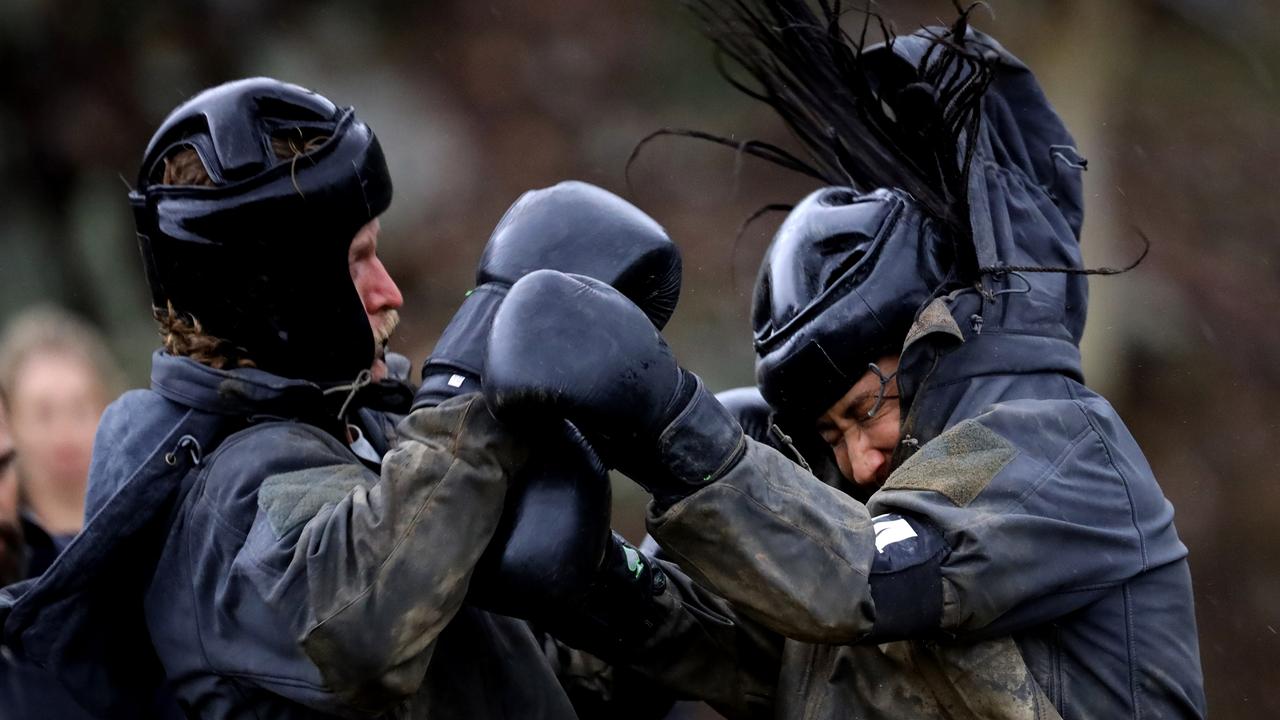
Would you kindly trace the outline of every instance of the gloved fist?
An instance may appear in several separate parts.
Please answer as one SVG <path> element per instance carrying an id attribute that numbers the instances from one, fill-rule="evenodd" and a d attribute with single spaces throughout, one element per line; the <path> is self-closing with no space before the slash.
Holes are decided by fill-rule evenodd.
<path id="1" fill-rule="evenodd" d="M 650 638 L 668 610 L 656 600 L 666 589 L 668 582 L 666 575 L 658 565 L 615 532 L 611 536 L 603 556 L 589 583 L 581 588 L 582 592 L 568 601 L 556 611 L 534 618 L 536 624 L 570 646 L 585 650 L 603 658 L 617 657 Z"/>
<path id="2" fill-rule="evenodd" d="M 493 318 L 512 282 L 539 268 L 559 268 L 587 274 L 613 284 L 643 306 L 653 324 L 665 324 L 675 306 L 679 291 L 681 263 L 678 250 L 658 224 L 626 201 L 602 189 L 579 182 L 568 182 L 526 193 L 503 216 L 485 248 L 476 275 L 477 284 L 450 323 L 423 369 L 423 382 L 414 401 L 414 408 L 433 406 L 452 396 L 480 390 L 485 345 Z M 539 618 L 581 596 L 600 564 L 609 542 L 611 498 L 608 476 L 594 452 L 568 423 L 558 422 L 538 428 L 535 453 L 511 481 L 500 525 L 472 574 L 467 602 L 501 614 Z"/>
<path id="3" fill-rule="evenodd" d="M 512 482 L 499 524 L 490 543 L 474 569 L 467 597 L 470 603 L 502 615 L 538 620 L 553 617 L 579 604 L 594 582 L 609 546 L 611 511 L 611 487 L 607 472 L 595 452 L 572 426 L 561 422 L 535 436 L 535 451 Z"/>
<path id="4" fill-rule="evenodd" d="M 495 311 L 512 284 L 535 269 L 554 269 L 586 275 L 610 284 L 638 304 L 656 327 L 663 326 L 675 308 L 680 289 L 681 263 L 678 249 L 655 220 L 623 199 L 597 186 L 568 180 L 549 188 L 530 191 L 521 196 L 500 220 L 482 254 L 476 276 L 476 284 L 448 326 L 422 369 L 423 381 L 413 407 L 431 406 L 455 395 L 479 391 L 485 344 Z"/>
<path id="5" fill-rule="evenodd" d="M 567 419 L 582 431 L 606 461 L 649 490 L 663 507 L 718 478 L 740 459 L 746 445 L 740 425 L 693 374 L 680 367 L 662 337 L 639 308 L 616 290 L 591 278 L 547 270 L 532 273 L 515 284 L 494 319 L 489 340 L 484 389 L 492 411 L 501 419 L 527 425 L 555 415 Z"/>

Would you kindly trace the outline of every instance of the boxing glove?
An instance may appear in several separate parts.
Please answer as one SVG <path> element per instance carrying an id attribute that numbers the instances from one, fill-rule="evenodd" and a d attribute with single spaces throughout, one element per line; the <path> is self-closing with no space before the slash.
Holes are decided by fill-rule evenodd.
<path id="1" fill-rule="evenodd" d="M 678 249 L 656 222 L 630 203 L 602 188 L 576 181 L 564 181 L 552 187 L 526 192 L 510 207 L 493 232 L 480 258 L 475 283 L 422 368 L 422 382 L 414 403 L 414 408 L 438 404 L 448 397 L 480 390 L 485 343 L 495 312 L 512 284 L 528 273 L 540 269 L 553 269 L 589 276 L 613 286 L 638 304 L 658 328 L 665 324 L 675 307 L 680 289 L 681 261 Z"/>
<path id="2" fill-rule="evenodd" d="M 516 283 L 495 316 L 489 339 L 484 390 L 491 409 L 499 418 L 523 426 L 537 426 L 550 417 L 563 417 L 582 431 L 609 466 L 618 468 L 650 492 L 660 507 L 666 507 L 720 477 L 740 459 L 746 446 L 741 426 L 692 373 L 679 366 L 667 345 L 641 309 L 608 285 L 587 277 L 545 270 L 530 274 Z"/>

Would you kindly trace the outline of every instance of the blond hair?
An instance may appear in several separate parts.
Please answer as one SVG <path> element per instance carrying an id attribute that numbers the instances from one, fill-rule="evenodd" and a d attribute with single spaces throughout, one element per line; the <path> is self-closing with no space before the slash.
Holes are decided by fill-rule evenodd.
<path id="1" fill-rule="evenodd" d="M 26 361 L 38 355 L 55 354 L 72 357 L 82 361 L 94 374 L 106 398 L 114 397 L 124 386 L 122 374 L 115 362 L 105 340 L 96 328 L 78 316 L 51 304 L 26 309 L 8 323 L 0 340 L 0 388 L 5 396 L 12 399 L 19 372 Z"/>

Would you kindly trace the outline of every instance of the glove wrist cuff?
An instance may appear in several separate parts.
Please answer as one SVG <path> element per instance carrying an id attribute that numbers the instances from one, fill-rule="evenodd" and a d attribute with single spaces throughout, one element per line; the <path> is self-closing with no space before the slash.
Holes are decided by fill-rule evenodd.
<path id="1" fill-rule="evenodd" d="M 494 317 L 503 299 L 509 290 L 509 286 L 495 283 L 485 283 L 470 292 L 444 331 L 422 369 L 422 383 L 414 400 L 414 408 L 438 404 L 448 398 L 471 392 L 480 392 L 485 348 Z"/>
<path id="2" fill-rule="evenodd" d="M 738 421 L 705 387 L 699 377 L 684 370 L 686 380 L 696 383 L 692 397 L 682 410 L 664 430 L 658 439 L 658 452 L 662 463 L 674 478 L 690 488 L 690 493 L 720 478 L 741 458 L 745 450 L 745 437 Z"/>

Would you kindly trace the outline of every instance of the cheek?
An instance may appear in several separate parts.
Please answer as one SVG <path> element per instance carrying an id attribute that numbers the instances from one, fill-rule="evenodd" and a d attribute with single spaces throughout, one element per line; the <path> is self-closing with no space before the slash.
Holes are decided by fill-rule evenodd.
<path id="1" fill-rule="evenodd" d="M 18 493 L 16 474 L 11 464 L 0 475 L 0 517 L 6 517 L 16 513 Z"/>
<path id="2" fill-rule="evenodd" d="M 886 421 L 869 433 L 869 439 L 872 447 L 883 452 L 890 453 L 895 449 L 899 439 L 898 424 L 895 422 L 889 422 L 890 418 L 886 418 Z"/>
<path id="3" fill-rule="evenodd" d="M 854 449 L 851 445 L 851 440 L 848 437 L 831 447 L 838 467 L 843 475 L 849 480 L 853 480 L 851 458 L 853 457 Z"/>

